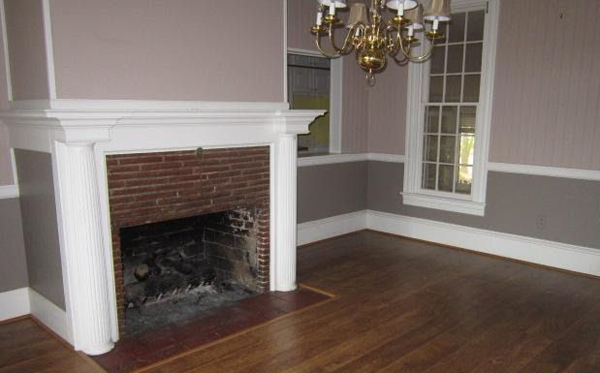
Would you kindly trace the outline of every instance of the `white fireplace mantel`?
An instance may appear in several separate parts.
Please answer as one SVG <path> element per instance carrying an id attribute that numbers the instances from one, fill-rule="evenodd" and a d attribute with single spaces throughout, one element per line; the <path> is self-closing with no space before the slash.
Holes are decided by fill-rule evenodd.
<path id="1" fill-rule="evenodd" d="M 43 100 L 13 102 L 10 110 L 2 113 L 2 121 L 8 125 L 12 148 L 52 153 L 54 180 L 66 306 L 67 335 L 61 335 L 78 349 L 92 355 L 102 354 L 110 350 L 118 339 L 118 331 L 111 241 L 105 156 L 112 153 L 145 152 L 266 145 L 270 146 L 271 200 L 271 264 L 270 282 L 272 291 L 290 291 L 296 288 L 296 188 L 297 134 L 308 133 L 308 125 L 318 116 L 325 113 L 321 110 L 290 110 L 287 103 L 142 101 L 82 100 Z"/>

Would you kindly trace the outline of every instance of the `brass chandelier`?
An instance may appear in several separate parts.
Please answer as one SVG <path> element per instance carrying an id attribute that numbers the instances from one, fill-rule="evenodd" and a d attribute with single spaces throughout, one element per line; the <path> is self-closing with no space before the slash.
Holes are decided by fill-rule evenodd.
<path id="1" fill-rule="evenodd" d="M 318 0 L 318 10 L 316 24 L 309 29 L 316 37 L 316 44 L 321 53 L 328 58 L 337 58 L 347 54 L 356 49 L 357 64 L 367 72 L 367 81 L 371 86 L 375 84 L 375 73 L 382 71 L 386 66 L 388 56 L 401 66 L 411 62 L 422 62 L 428 59 L 432 54 L 435 41 L 444 37 L 443 32 L 439 30 L 439 23 L 450 21 L 450 0 L 431 0 L 426 10 L 417 0 L 380 0 L 371 0 L 371 6 L 368 10 L 364 3 L 356 3 L 352 5 L 346 26 L 348 30 L 341 47 L 337 46 L 335 29 L 345 26 L 340 19 L 336 14 L 336 8 L 347 8 L 346 0 Z M 420 41 L 414 34 L 418 32 L 424 32 L 425 36 L 431 41 L 429 48 L 424 54 L 417 56 L 413 55 L 414 47 L 418 45 Z M 382 14 L 386 7 L 395 12 L 395 16 L 387 21 L 383 19 Z M 324 35 L 328 38 L 333 52 L 328 52 L 322 47 L 321 40 Z M 430 30 L 425 30 L 424 21 L 431 23 Z"/>

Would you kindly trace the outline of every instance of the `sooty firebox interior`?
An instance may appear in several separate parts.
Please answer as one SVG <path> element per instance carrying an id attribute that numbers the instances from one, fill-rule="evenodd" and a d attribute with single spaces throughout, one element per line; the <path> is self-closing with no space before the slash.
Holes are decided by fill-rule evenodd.
<path id="1" fill-rule="evenodd" d="M 251 296 L 261 290 L 257 283 L 257 244 L 256 209 L 246 208 L 123 228 L 119 229 L 124 277 L 125 315 L 125 335 L 137 334 L 161 325 L 185 321 L 202 315 L 203 311 Z"/>

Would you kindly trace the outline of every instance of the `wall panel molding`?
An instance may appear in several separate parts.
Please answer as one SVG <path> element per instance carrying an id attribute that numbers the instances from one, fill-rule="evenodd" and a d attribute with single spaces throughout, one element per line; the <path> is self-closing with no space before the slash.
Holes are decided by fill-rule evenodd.
<path id="1" fill-rule="evenodd" d="M 18 185 L 3 185 L 5 186 L 0 186 L 0 199 L 8 199 L 19 198 L 19 190 Z"/>
<path id="2" fill-rule="evenodd" d="M 311 156 L 298 158 L 298 167 L 316 166 L 320 165 L 366 161 L 374 161 L 398 163 L 404 163 L 405 159 L 404 155 L 377 153 L 357 153 L 355 154 L 331 154 L 319 156 Z"/>
<path id="3" fill-rule="evenodd" d="M 494 162 L 489 163 L 488 170 L 491 171 L 509 173 L 533 175 L 555 177 L 600 181 L 600 171 L 569 168 L 550 167 L 542 166 L 519 164 L 499 163 Z"/>

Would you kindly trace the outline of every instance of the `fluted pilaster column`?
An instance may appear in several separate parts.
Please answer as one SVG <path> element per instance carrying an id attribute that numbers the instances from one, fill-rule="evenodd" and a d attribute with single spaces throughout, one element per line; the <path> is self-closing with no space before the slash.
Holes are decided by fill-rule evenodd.
<path id="1" fill-rule="evenodd" d="M 276 209 L 275 225 L 276 229 L 275 290 L 280 291 L 290 291 L 296 289 L 296 247 L 297 241 L 296 237 L 297 203 L 297 134 L 281 134 L 277 143 L 276 166 L 276 199 L 275 203 Z"/>
<path id="2" fill-rule="evenodd" d="M 112 349 L 109 293 L 108 288 L 106 252 L 103 243 L 99 198 L 93 143 L 66 143 L 57 142 L 56 150 L 60 189 L 60 204 L 62 211 L 62 227 L 64 242 L 64 252 L 69 281 L 70 318 L 72 325 L 75 348 L 91 355 L 104 354 Z"/>

